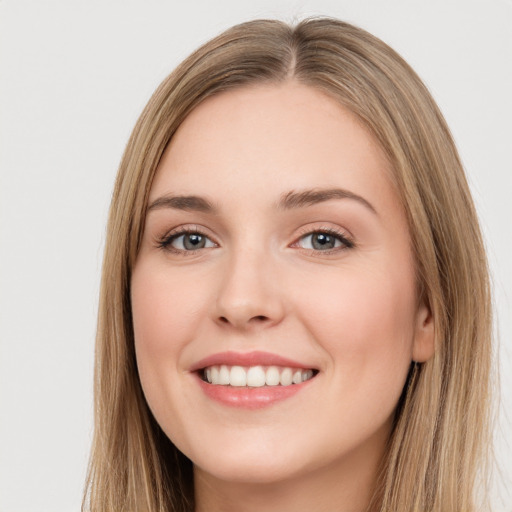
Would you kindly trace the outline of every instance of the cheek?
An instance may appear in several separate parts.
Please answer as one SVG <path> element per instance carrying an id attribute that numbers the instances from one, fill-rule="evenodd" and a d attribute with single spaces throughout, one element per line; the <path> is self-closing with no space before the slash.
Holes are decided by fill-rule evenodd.
<path id="1" fill-rule="evenodd" d="M 197 335 L 197 330 L 201 324 L 200 320 L 206 313 L 204 308 L 209 303 L 204 288 L 206 284 L 202 279 L 193 279 L 184 272 L 170 272 L 168 267 L 152 260 L 142 258 L 137 264 L 132 275 L 131 284 L 131 298 L 135 348 L 139 377 L 146 401 L 154 416 L 170 438 L 182 442 L 188 436 L 182 413 L 190 392 L 180 378 L 185 370 L 183 366 L 183 354 L 189 344 Z"/>
<path id="2" fill-rule="evenodd" d="M 185 348 L 195 336 L 199 320 L 204 315 L 205 295 L 198 292 L 198 286 L 181 272 L 170 273 L 168 269 L 159 270 L 158 263 L 152 262 L 146 263 L 143 259 L 136 267 L 131 279 L 131 298 L 136 357 L 139 376 L 147 403 L 161 425 L 175 425 L 174 430 L 181 431 L 172 418 L 177 418 L 180 408 L 180 396 L 186 396 L 187 390 L 182 388 L 182 383 L 179 377 L 183 371 L 182 355 Z"/>
<path id="3" fill-rule="evenodd" d="M 315 285 L 317 293 L 299 297 L 302 303 L 303 321 L 318 343 L 330 357 L 339 386 L 344 389 L 358 387 L 359 390 L 397 398 L 401 392 L 411 360 L 413 336 L 415 294 L 411 272 L 383 271 L 371 270 L 352 268 L 334 275 L 320 287 L 318 281 L 311 283 L 310 289 Z"/>
<path id="4" fill-rule="evenodd" d="M 181 346 L 193 337 L 194 327 L 203 313 L 204 295 L 198 292 L 198 288 L 194 283 L 177 273 L 170 273 L 164 269 L 160 273 L 154 264 L 150 266 L 142 263 L 134 271 L 131 283 L 131 298 L 135 340 L 138 353 L 157 358 L 164 356 L 168 357 L 180 350 Z"/>

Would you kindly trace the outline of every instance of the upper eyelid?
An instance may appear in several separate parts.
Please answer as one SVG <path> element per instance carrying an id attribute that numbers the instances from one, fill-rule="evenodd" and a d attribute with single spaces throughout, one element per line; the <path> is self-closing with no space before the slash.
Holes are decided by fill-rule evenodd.
<path id="1" fill-rule="evenodd" d="M 192 224 L 190 225 L 186 225 L 177 227 L 170 230 L 165 233 L 161 238 L 166 238 L 176 236 L 180 236 L 186 234 L 191 234 L 196 233 L 211 238 L 215 238 L 210 234 L 208 229 L 198 225 Z"/>
<path id="2" fill-rule="evenodd" d="M 188 234 L 198 234 L 207 238 L 218 246 L 218 243 L 213 236 L 208 233 L 206 229 L 195 225 L 193 227 L 186 225 L 187 226 L 178 227 L 167 232 L 162 236 L 156 238 L 159 243 L 166 242 L 171 243 L 171 241 Z"/>
<path id="3" fill-rule="evenodd" d="M 343 237 L 352 239 L 353 237 L 351 233 L 347 230 L 345 228 L 328 226 L 326 225 L 322 225 L 314 228 L 309 227 L 305 227 L 300 233 L 299 231 L 298 237 L 300 237 L 314 233 L 321 232 L 326 232 L 339 235 Z"/>
<path id="4" fill-rule="evenodd" d="M 353 238 L 350 232 L 343 228 L 335 228 L 324 225 L 320 227 L 308 227 L 302 228 L 300 232 L 295 236 L 295 240 L 314 233 L 325 232 L 337 235 L 349 239 Z M 214 241 L 214 236 L 210 235 L 207 229 L 196 225 L 191 226 L 185 225 L 185 226 L 172 229 L 159 238 L 162 239 L 181 236 L 185 234 L 192 234 L 196 233 L 208 237 Z"/>

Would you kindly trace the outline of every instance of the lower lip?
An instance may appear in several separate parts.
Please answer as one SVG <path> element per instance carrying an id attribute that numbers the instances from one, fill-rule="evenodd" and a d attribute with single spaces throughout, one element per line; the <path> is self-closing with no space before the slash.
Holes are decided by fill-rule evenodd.
<path id="1" fill-rule="evenodd" d="M 299 384 L 295 384 L 287 386 L 266 386 L 254 388 L 246 387 L 237 387 L 221 385 L 213 385 L 203 380 L 198 376 L 197 380 L 203 391 L 209 398 L 228 406 L 249 409 L 260 409 L 291 397 L 295 395 L 308 386 L 315 377 Z"/>

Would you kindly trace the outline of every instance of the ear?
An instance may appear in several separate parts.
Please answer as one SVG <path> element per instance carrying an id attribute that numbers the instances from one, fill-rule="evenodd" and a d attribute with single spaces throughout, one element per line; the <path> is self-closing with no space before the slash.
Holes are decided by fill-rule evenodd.
<path id="1" fill-rule="evenodd" d="M 416 319 L 415 333 L 413 345 L 412 356 L 413 361 L 422 363 L 427 361 L 434 355 L 435 347 L 435 339 L 434 320 L 429 306 L 423 302 L 422 302 L 418 308 Z"/>

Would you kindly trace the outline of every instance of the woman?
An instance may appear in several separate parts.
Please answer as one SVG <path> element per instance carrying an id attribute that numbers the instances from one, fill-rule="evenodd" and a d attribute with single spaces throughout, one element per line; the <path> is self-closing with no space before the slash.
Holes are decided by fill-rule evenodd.
<path id="1" fill-rule="evenodd" d="M 277 21 L 259 20 L 233 27 L 192 54 L 158 88 L 137 123 L 122 160 L 112 202 L 104 262 L 96 357 L 96 427 L 88 483 L 89 510 L 202 511 L 206 510 L 477 511 L 477 475 L 487 456 L 491 314 L 487 265 L 477 219 L 459 158 L 447 127 L 429 93 L 410 67 L 389 47 L 363 30 L 333 19 L 308 19 L 293 27 Z"/>

